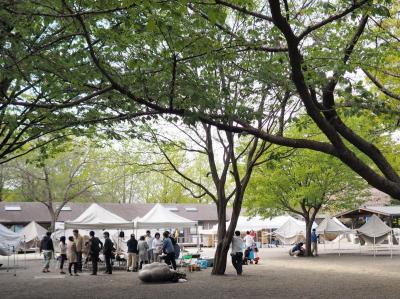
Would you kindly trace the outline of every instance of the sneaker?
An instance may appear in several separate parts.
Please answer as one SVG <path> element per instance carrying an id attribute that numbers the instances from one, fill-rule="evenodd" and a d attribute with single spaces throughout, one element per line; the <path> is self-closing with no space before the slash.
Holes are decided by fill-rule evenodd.
<path id="1" fill-rule="evenodd" d="M 97 273 L 90 273 L 90 275 L 97 275 Z"/>
<path id="2" fill-rule="evenodd" d="M 69 272 L 70 276 L 74 276 L 72 275 L 74 274 L 70 273 Z"/>
<path id="3" fill-rule="evenodd" d="M 79 276 L 79 274 L 75 273 L 74 276 Z"/>
<path id="4" fill-rule="evenodd" d="M 60 274 L 67 274 L 65 272 L 61 271 Z"/>
<path id="5" fill-rule="evenodd" d="M 127 272 L 131 272 L 131 270 L 129 269 L 127 269 Z"/>
<path id="6" fill-rule="evenodd" d="M 43 269 L 42 272 L 45 273 L 47 272 L 46 269 Z"/>

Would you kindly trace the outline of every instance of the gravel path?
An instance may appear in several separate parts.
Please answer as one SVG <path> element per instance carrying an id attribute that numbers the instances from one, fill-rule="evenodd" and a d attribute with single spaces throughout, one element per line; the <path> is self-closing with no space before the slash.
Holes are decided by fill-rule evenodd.
<path id="1" fill-rule="evenodd" d="M 26 269 L 18 269 L 16 277 L 0 268 L 0 298 L 28 298 L 32 299 L 37 298 L 137 298 L 208 298 L 312 298 L 400 298 L 400 291 L 397 285 L 400 278 L 400 256 L 394 256 L 392 260 L 387 256 L 379 256 L 375 258 L 370 255 L 345 254 L 340 257 L 333 254 L 323 254 L 315 258 L 292 258 L 288 256 L 285 249 L 262 249 L 260 253 L 262 259 L 260 265 L 252 265 L 244 266 L 244 276 L 236 276 L 230 263 L 225 276 L 210 276 L 210 269 L 199 272 L 188 273 L 188 282 L 172 284 L 142 284 L 137 277 L 137 273 L 129 273 L 122 271 L 115 271 L 113 275 L 105 275 L 91 276 L 84 272 L 78 277 L 62 276 L 55 272 L 45 274 L 40 272 L 41 261 L 28 261 Z"/>

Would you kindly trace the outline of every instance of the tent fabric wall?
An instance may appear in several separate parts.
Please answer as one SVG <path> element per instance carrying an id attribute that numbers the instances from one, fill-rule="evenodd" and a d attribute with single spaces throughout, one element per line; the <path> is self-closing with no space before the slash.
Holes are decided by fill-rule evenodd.
<path id="1" fill-rule="evenodd" d="M 187 219 L 172 212 L 160 204 L 156 204 L 147 214 L 140 218 L 135 220 L 135 227 L 138 229 L 144 229 L 167 228 L 180 228 L 193 227 L 197 226 L 197 221 L 194 221 Z"/>
<path id="2" fill-rule="evenodd" d="M 46 233 L 47 231 L 45 228 L 38 224 L 34 221 L 32 221 L 27 225 L 20 231 L 18 233 L 24 243 L 25 250 L 26 249 L 35 248 L 39 247 L 40 241 Z"/>
<path id="3" fill-rule="evenodd" d="M 17 250 L 21 245 L 21 238 L 19 234 L 12 231 L 0 224 L 0 255 L 9 255 L 11 254 L 10 250 Z"/>
<path id="4" fill-rule="evenodd" d="M 335 240 L 338 236 L 349 233 L 352 231 L 343 224 L 336 218 L 327 217 L 322 221 L 316 229 L 317 234 L 321 236 L 322 236 L 324 240 L 331 241 Z"/>
<path id="5" fill-rule="evenodd" d="M 284 244 L 293 244 L 300 241 L 305 239 L 305 236 L 306 226 L 304 222 L 297 220 L 292 217 L 290 217 L 283 225 L 274 232 L 274 235 Z"/>
<path id="6" fill-rule="evenodd" d="M 358 229 L 357 230 L 358 233 L 360 238 L 361 239 L 366 242 L 372 244 L 379 244 L 383 242 L 388 236 L 391 233 L 392 229 L 383 222 L 378 216 L 374 215 L 372 215 L 366 223 Z"/>
<path id="7" fill-rule="evenodd" d="M 108 229 L 133 229 L 133 222 L 130 222 L 115 214 L 94 203 L 90 206 L 78 217 L 74 221 L 65 221 L 65 229 L 87 229 L 91 230 Z"/>

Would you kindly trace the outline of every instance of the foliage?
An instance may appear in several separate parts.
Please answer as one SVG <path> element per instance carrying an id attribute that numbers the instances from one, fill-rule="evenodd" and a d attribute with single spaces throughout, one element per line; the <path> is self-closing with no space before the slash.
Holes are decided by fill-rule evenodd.
<path id="1" fill-rule="evenodd" d="M 287 159 L 279 161 L 271 161 L 260 167 L 254 173 L 249 186 L 249 190 L 245 202 L 246 209 L 249 213 L 269 216 L 282 214 L 283 211 L 304 215 L 303 207 L 308 211 L 320 209 L 330 214 L 344 209 L 357 207 L 368 194 L 365 190 L 367 186 L 364 181 L 336 159 L 327 155 L 310 151 L 304 150 L 302 151 L 297 151 Z"/>

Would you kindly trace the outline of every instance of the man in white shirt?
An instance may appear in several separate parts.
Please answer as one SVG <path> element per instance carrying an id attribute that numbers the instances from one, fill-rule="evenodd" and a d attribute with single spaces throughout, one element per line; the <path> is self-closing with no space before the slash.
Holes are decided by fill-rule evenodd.
<path id="1" fill-rule="evenodd" d="M 147 232 L 146 230 L 146 234 L 145 241 L 147 242 L 148 246 L 148 259 L 149 263 L 150 263 L 154 262 L 153 257 L 153 249 L 152 245 L 153 241 L 154 238 L 151 236 L 151 232 L 148 230 Z"/>
<path id="2" fill-rule="evenodd" d="M 242 239 L 240 237 L 240 233 L 239 231 L 235 231 L 235 235 L 233 236 L 232 243 L 231 256 L 232 260 L 232 264 L 236 270 L 237 271 L 237 275 L 242 275 L 243 255 L 243 251 L 242 247 L 243 243 Z"/>
<path id="3" fill-rule="evenodd" d="M 247 264 L 247 262 L 249 259 L 250 250 L 252 249 L 254 244 L 254 239 L 252 235 L 251 237 L 250 231 L 247 231 L 246 234 L 245 238 L 244 236 L 245 246 L 245 264 Z"/>

